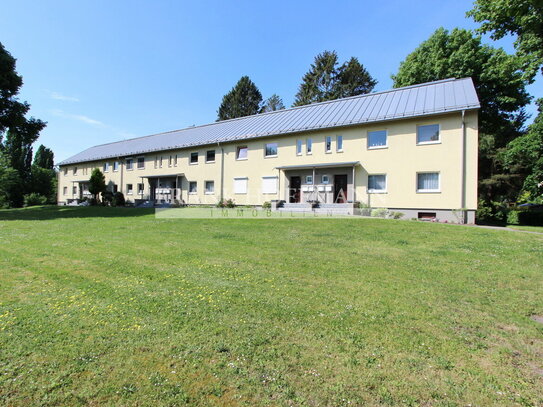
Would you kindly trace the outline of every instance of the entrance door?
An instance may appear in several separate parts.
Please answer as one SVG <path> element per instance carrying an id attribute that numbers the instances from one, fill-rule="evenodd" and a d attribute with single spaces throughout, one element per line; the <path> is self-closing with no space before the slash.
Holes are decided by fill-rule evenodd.
<path id="1" fill-rule="evenodd" d="M 290 179 L 289 199 L 289 203 L 299 203 L 300 201 L 301 178 L 300 176 L 291 176 Z"/>
<path id="2" fill-rule="evenodd" d="M 347 203 L 347 175 L 343 174 L 341 175 L 334 175 L 334 198 L 333 203 Z"/>

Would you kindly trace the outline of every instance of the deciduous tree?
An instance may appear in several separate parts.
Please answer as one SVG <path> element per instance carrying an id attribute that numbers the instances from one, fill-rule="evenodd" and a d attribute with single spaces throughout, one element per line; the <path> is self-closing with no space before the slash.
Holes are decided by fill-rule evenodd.
<path id="1" fill-rule="evenodd" d="M 34 157 L 33 165 L 43 168 L 52 170 L 54 167 L 54 154 L 52 150 L 48 148 L 43 145 L 40 145 L 37 150 Z"/>
<path id="2" fill-rule="evenodd" d="M 106 190 L 106 186 L 105 177 L 103 173 L 96 167 L 92 172 L 89 181 L 89 191 L 94 197 L 94 201 L 97 202 L 98 198 L 98 194 L 104 193 Z"/>

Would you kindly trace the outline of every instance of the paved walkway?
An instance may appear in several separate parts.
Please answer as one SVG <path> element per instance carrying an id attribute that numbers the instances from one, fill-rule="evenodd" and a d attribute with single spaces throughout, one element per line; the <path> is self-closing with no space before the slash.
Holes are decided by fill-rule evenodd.
<path id="1" fill-rule="evenodd" d="M 515 229 L 507 227 L 495 226 L 482 225 L 478 225 L 474 224 L 475 225 L 465 225 L 468 226 L 496 230 L 508 231 L 515 232 L 519 232 L 528 233 L 532 234 L 543 235 L 543 232 L 531 231 L 527 230 Z"/>

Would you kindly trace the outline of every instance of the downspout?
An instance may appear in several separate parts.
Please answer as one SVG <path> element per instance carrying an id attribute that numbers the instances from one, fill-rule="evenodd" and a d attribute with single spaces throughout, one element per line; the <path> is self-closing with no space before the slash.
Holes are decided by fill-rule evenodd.
<path id="1" fill-rule="evenodd" d="M 120 184 L 120 190 L 122 194 L 124 190 L 123 184 L 124 186 L 123 180 L 124 182 L 123 175 L 124 170 L 123 172 L 124 167 L 123 163 L 120 158 L 118 158 L 120 167 L 121 169 Z"/>
<path id="2" fill-rule="evenodd" d="M 462 110 L 462 121 L 461 125 L 462 131 L 462 173 L 461 196 L 461 208 L 463 216 L 462 222 L 467 223 L 466 199 L 466 175 L 467 171 L 466 164 L 466 137 L 465 114 L 465 110 Z"/>
<path id="3" fill-rule="evenodd" d="M 217 146 L 221 149 L 221 169 L 220 180 L 221 184 L 220 189 L 220 200 L 222 201 L 224 198 L 224 149 L 220 144 L 220 142 L 217 142 Z"/>

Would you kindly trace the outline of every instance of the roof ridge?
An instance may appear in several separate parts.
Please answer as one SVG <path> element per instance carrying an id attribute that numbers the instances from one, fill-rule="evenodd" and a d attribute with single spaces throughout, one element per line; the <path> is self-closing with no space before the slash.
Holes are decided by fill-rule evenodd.
<path id="1" fill-rule="evenodd" d="M 320 105 L 324 105 L 357 98 L 361 98 L 394 92 L 402 90 L 433 85 L 437 83 L 441 83 L 459 80 L 463 80 L 468 78 L 448 78 L 446 79 L 406 86 L 405 87 L 393 88 L 381 91 L 342 98 L 313 103 L 305 105 L 292 107 L 269 112 L 259 113 L 252 115 L 217 121 L 200 125 L 196 125 L 186 127 L 179 129 L 161 132 L 143 136 L 134 137 L 96 145 L 89 148 L 114 144 L 134 140 L 157 136 L 194 129 L 217 125 L 218 124 L 238 121 L 252 117 L 271 115 L 284 112 L 302 109 Z"/>

